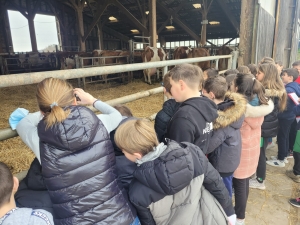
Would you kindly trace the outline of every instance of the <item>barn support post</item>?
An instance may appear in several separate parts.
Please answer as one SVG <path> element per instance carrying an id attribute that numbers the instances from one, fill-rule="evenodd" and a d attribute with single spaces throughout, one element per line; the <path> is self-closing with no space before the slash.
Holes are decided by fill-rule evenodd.
<path id="1" fill-rule="evenodd" d="M 98 22 L 97 28 L 98 26 L 97 32 L 98 30 L 98 37 L 99 49 L 101 50 L 105 49 L 102 47 L 104 46 L 103 39 L 103 31 L 101 21 L 100 19 Z"/>
<path id="2" fill-rule="evenodd" d="M 207 15 L 212 4 L 213 0 L 202 0 L 202 6 L 200 10 L 202 15 L 202 23 L 201 21 L 202 26 L 201 31 L 201 35 L 200 46 L 204 46 L 206 45 L 207 35 L 207 26 L 208 22 Z"/>
<path id="3" fill-rule="evenodd" d="M 37 47 L 37 43 L 35 29 L 34 23 L 35 11 L 36 10 L 32 9 L 32 2 L 30 0 L 26 0 L 26 6 L 28 15 L 27 16 L 28 23 L 30 36 L 31 44 L 33 53 L 38 51 Z M 35 9 L 35 6 L 34 7 Z"/>
<path id="4" fill-rule="evenodd" d="M 157 47 L 157 33 L 156 16 L 156 0 L 150 0 L 149 3 L 149 8 L 150 20 L 149 26 L 150 34 L 151 38 L 150 43 L 152 47 Z"/>
<path id="5" fill-rule="evenodd" d="M 77 7 L 75 11 L 76 11 L 76 15 L 78 27 L 78 39 L 79 43 L 80 51 L 86 51 L 86 47 L 85 42 L 83 39 L 84 34 L 84 30 L 83 15 L 83 6 L 78 6 L 80 7 Z"/>
<path id="6" fill-rule="evenodd" d="M 252 47 L 253 33 L 255 33 L 254 24 L 255 23 L 254 19 L 256 8 L 256 1 L 258 0 L 242 0 L 241 5 L 241 13 L 240 30 L 240 34 L 239 53 L 238 64 L 239 66 L 243 65 L 247 65 L 251 63 Z"/>

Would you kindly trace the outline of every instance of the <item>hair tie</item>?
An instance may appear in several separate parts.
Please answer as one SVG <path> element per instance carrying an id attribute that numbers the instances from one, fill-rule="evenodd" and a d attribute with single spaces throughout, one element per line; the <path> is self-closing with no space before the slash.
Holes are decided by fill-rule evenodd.
<path id="1" fill-rule="evenodd" d="M 58 106 L 58 104 L 56 102 L 54 102 L 51 104 L 50 105 L 51 110 L 54 106 Z"/>

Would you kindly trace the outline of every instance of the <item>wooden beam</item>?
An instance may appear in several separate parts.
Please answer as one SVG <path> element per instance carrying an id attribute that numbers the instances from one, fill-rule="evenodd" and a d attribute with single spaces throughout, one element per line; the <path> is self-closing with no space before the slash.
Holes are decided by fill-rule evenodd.
<path id="1" fill-rule="evenodd" d="M 124 41 L 127 42 L 131 39 L 130 38 L 110 28 L 105 26 L 102 26 L 102 30 L 106 33 L 110 35 L 117 37 L 115 38 L 119 38 L 119 39 Z"/>
<path id="2" fill-rule="evenodd" d="M 109 4 L 110 4 L 108 0 L 105 0 L 103 3 L 105 4 L 101 4 L 99 3 L 97 12 L 93 20 L 90 24 L 83 38 L 83 42 L 84 41 L 86 40 L 88 36 L 96 25 L 104 12 Z"/>
<path id="3" fill-rule="evenodd" d="M 239 24 L 236 20 L 232 13 L 228 7 L 226 2 L 222 0 L 217 0 L 217 1 L 228 18 L 233 26 L 237 32 L 238 34 L 239 32 L 239 26 L 240 26 Z"/>
<path id="4" fill-rule="evenodd" d="M 165 28 L 165 26 L 169 23 L 171 16 L 168 16 L 168 19 L 161 25 L 157 31 L 157 35 L 158 34 Z"/>
<path id="5" fill-rule="evenodd" d="M 24 17 L 28 19 L 28 14 L 25 10 L 18 6 L 15 2 L 11 1 L 10 0 L 8 7 L 12 7 L 12 9 L 15 9 L 19 11 Z"/>
<path id="6" fill-rule="evenodd" d="M 226 42 L 223 46 L 227 45 L 228 44 L 235 39 L 237 38 L 231 38 L 230 40 Z"/>
<path id="7" fill-rule="evenodd" d="M 171 12 L 170 10 L 166 8 L 163 4 L 158 1 L 157 2 L 157 8 L 161 11 L 169 16 L 172 16 L 175 23 L 178 25 L 184 30 L 193 38 L 197 41 L 199 42 L 200 41 L 200 37 L 196 34 L 180 20 L 176 14 Z"/>
<path id="8" fill-rule="evenodd" d="M 115 5 L 120 9 L 123 14 L 125 14 L 128 19 L 132 21 L 139 31 L 140 30 L 142 32 L 148 33 L 148 29 L 142 24 L 141 25 L 140 21 L 135 18 L 121 3 L 117 0 L 110 0 L 110 4 L 111 3 Z"/>
<path id="9" fill-rule="evenodd" d="M 205 41 L 213 46 L 217 47 L 217 45 L 216 45 L 211 42 L 207 40 Z"/>

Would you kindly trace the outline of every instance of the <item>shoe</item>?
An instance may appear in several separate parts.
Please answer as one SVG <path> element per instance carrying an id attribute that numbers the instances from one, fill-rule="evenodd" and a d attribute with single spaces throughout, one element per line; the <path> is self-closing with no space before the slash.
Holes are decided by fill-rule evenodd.
<path id="1" fill-rule="evenodd" d="M 274 159 L 276 160 L 268 160 L 266 163 L 271 166 L 278 167 L 285 167 L 285 162 L 280 160 Z"/>
<path id="2" fill-rule="evenodd" d="M 300 207 L 300 198 L 295 198 L 297 199 L 290 199 L 289 202 L 290 204 L 296 207 Z"/>
<path id="3" fill-rule="evenodd" d="M 256 178 L 254 179 L 250 179 L 249 182 L 249 187 L 252 188 L 256 189 L 265 190 L 266 188 L 264 182 L 262 183 L 258 182 Z"/>
<path id="4" fill-rule="evenodd" d="M 291 178 L 294 182 L 300 183 L 300 175 L 295 175 L 293 171 L 294 170 L 287 170 L 286 173 L 287 176 Z"/>
<path id="5" fill-rule="evenodd" d="M 293 151 L 289 150 L 288 156 L 286 158 L 288 159 L 293 158 Z"/>
<path id="6" fill-rule="evenodd" d="M 245 225 L 245 219 L 240 220 L 242 219 L 236 219 L 236 221 L 235 225 Z"/>
<path id="7" fill-rule="evenodd" d="M 283 161 L 284 161 L 285 165 L 286 164 L 290 162 L 288 160 L 286 156 Z M 271 160 L 277 160 L 279 159 L 275 156 L 271 156 L 271 158 L 270 156 Z"/>

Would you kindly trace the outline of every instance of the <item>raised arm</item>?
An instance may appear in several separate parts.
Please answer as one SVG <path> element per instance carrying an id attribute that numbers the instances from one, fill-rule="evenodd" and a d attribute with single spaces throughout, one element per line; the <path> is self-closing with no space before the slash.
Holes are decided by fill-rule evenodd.
<path id="1" fill-rule="evenodd" d="M 40 111 L 39 112 L 31 113 L 29 114 L 21 120 L 18 124 L 16 129 L 23 142 L 32 150 L 39 161 L 40 163 L 40 154 L 39 143 L 39 139 L 37 131 L 37 126 L 40 121 L 43 117 L 43 116 Z"/>

